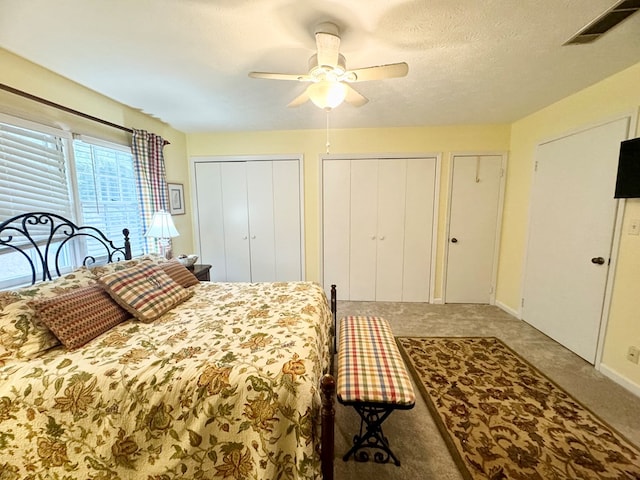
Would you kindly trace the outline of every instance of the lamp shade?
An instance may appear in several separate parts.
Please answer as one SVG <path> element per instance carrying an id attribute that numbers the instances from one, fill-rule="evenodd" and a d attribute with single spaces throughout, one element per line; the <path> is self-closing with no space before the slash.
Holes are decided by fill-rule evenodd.
<path id="1" fill-rule="evenodd" d="M 151 224 L 145 234 L 146 237 L 150 237 L 163 239 L 176 237 L 180 235 L 175 227 L 171 215 L 167 212 L 163 210 L 155 212 L 152 219 Z"/>
<path id="2" fill-rule="evenodd" d="M 325 110 L 330 110 L 340 105 L 345 100 L 347 92 L 347 86 L 342 83 L 337 81 L 321 80 L 310 85 L 307 90 L 307 93 L 312 102 L 318 107 Z"/>

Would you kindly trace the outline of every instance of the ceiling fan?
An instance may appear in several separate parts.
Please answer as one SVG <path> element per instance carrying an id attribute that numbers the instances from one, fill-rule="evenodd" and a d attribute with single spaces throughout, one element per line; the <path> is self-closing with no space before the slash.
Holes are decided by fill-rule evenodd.
<path id="1" fill-rule="evenodd" d="M 304 74 L 294 74 L 259 72 L 250 72 L 249 77 L 256 78 L 282 80 L 291 80 L 311 83 L 304 92 L 289 103 L 287 107 L 297 107 L 310 100 L 320 108 L 330 110 L 338 106 L 344 101 L 357 107 L 367 104 L 368 100 L 348 84 L 352 83 L 407 76 L 409 66 L 404 62 L 384 65 L 367 67 L 353 70 L 347 70 L 345 57 L 339 53 L 340 40 L 339 29 L 336 25 L 330 22 L 323 22 L 318 25 L 315 32 L 317 51 L 309 60 L 309 72 Z"/>

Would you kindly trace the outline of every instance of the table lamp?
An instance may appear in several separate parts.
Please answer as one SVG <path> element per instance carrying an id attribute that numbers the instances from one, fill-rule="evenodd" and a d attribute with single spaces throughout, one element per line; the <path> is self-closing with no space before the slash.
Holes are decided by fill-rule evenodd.
<path id="1" fill-rule="evenodd" d="M 169 243 L 168 240 L 175 237 L 179 236 L 179 233 L 175 227 L 171 215 L 167 212 L 163 210 L 156 211 L 152 218 L 151 224 L 144 236 L 158 239 L 161 249 L 161 253 L 166 259 L 169 252 L 167 249 Z"/>

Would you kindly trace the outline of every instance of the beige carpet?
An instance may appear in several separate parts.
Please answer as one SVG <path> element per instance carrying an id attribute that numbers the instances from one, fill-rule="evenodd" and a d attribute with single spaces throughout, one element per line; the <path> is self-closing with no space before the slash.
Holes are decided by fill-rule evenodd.
<path id="1" fill-rule="evenodd" d="M 464 478 L 469 480 L 538 479 L 589 480 L 640 479 L 640 451 L 634 446 L 499 340 L 493 337 L 398 337 L 397 341 L 404 358 Z"/>
<path id="2" fill-rule="evenodd" d="M 435 305 L 419 303 L 367 302 L 352 302 L 340 301 L 338 305 L 338 316 L 353 315 L 375 315 L 385 317 L 390 323 L 395 336 L 491 336 L 499 338 L 579 401 L 635 444 L 640 446 L 640 399 L 601 374 L 585 361 L 525 323 L 518 320 L 496 307 L 485 305 Z M 418 395 L 415 407 L 407 411 L 396 411 L 384 422 L 384 432 L 394 452 L 402 462 L 401 466 L 369 462 L 343 461 L 342 457 L 352 444 L 353 435 L 358 432 L 360 420 L 353 408 L 336 404 L 335 479 L 340 480 L 414 480 L 459 480 L 463 479 L 422 397 Z M 414 384 L 417 393 L 419 388 Z"/>

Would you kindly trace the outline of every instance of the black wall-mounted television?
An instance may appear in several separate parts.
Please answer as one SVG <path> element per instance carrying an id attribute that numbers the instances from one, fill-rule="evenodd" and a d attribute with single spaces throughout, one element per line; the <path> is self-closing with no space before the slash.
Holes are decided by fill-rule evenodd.
<path id="1" fill-rule="evenodd" d="M 640 198 L 640 137 L 634 139 L 623 141 L 621 143 L 615 191 L 614 198 Z"/>

